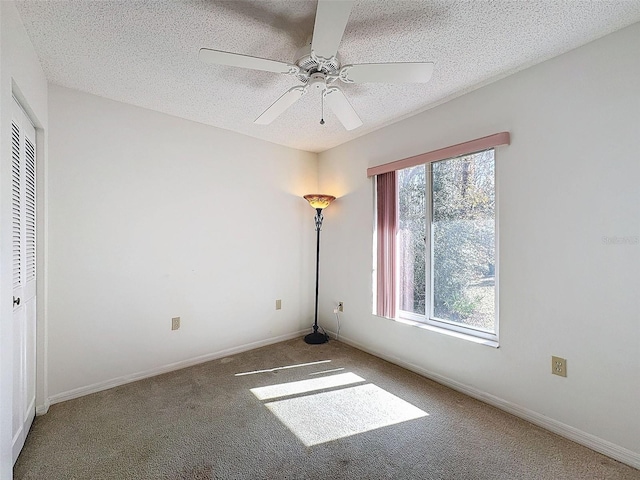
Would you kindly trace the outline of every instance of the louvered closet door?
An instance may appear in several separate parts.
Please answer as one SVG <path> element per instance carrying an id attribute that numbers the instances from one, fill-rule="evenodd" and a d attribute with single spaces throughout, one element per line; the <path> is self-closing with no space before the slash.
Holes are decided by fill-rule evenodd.
<path id="1" fill-rule="evenodd" d="M 11 145 L 12 167 L 12 197 L 13 309 L 14 355 L 13 376 L 13 461 L 15 461 L 23 446 L 35 414 L 36 354 L 36 170 L 35 129 L 15 99 L 12 114 L 12 138 Z"/>

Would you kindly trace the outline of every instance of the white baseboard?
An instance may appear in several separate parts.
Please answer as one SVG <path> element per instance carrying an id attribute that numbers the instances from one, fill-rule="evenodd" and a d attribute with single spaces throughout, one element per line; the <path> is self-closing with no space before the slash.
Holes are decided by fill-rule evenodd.
<path id="1" fill-rule="evenodd" d="M 199 356 L 136 373 L 115 378 L 105 381 L 63 392 L 49 397 L 44 406 L 38 408 L 38 413 L 46 413 L 50 405 L 73 399 L 133 382 L 165 373 L 181 369 L 257 348 L 302 336 L 308 332 L 308 329 L 303 330 L 262 340 L 212 353 Z"/>
<path id="2" fill-rule="evenodd" d="M 36 408 L 36 415 L 38 416 L 43 415 L 47 413 L 51 404 L 48 398 L 43 405 L 37 405 Z"/>
<path id="3" fill-rule="evenodd" d="M 427 370 L 419 366 L 390 355 L 380 353 L 368 347 L 341 335 L 340 341 L 430 379 L 448 387 L 484 402 L 552 432 L 635 468 L 640 470 L 640 454 L 632 451 L 543 415 L 508 401 Z M 335 339 L 335 332 L 327 332 Z"/>

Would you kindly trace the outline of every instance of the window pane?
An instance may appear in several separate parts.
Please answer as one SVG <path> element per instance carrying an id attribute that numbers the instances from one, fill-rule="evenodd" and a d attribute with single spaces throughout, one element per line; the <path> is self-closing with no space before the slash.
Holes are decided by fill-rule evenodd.
<path id="1" fill-rule="evenodd" d="M 424 315 L 426 290 L 425 286 L 425 258 L 426 244 L 425 203 L 426 199 L 425 178 L 425 167 L 422 165 L 398 171 L 399 221 L 398 233 L 399 275 L 399 309 L 402 310 Z"/>
<path id="2" fill-rule="evenodd" d="M 494 153 L 492 149 L 480 153 L 432 164 L 433 178 L 432 196 L 433 286 L 432 300 L 434 317 L 493 332 L 495 328 L 495 191 Z"/>

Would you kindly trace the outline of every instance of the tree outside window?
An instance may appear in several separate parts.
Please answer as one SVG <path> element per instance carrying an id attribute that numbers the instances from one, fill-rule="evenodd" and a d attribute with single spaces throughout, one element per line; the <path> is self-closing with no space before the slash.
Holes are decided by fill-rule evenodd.
<path id="1" fill-rule="evenodd" d="M 399 221 L 398 237 L 400 312 L 409 312 L 413 318 L 459 325 L 487 332 L 495 332 L 495 172 L 494 151 L 494 149 L 398 171 Z"/>

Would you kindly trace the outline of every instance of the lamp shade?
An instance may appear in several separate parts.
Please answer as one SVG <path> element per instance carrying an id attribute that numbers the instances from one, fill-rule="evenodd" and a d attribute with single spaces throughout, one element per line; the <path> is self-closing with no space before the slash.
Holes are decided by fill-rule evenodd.
<path id="1" fill-rule="evenodd" d="M 311 206 L 315 209 L 323 209 L 327 207 L 331 202 L 335 200 L 334 196 L 322 194 L 306 194 L 303 198 L 307 200 Z"/>

